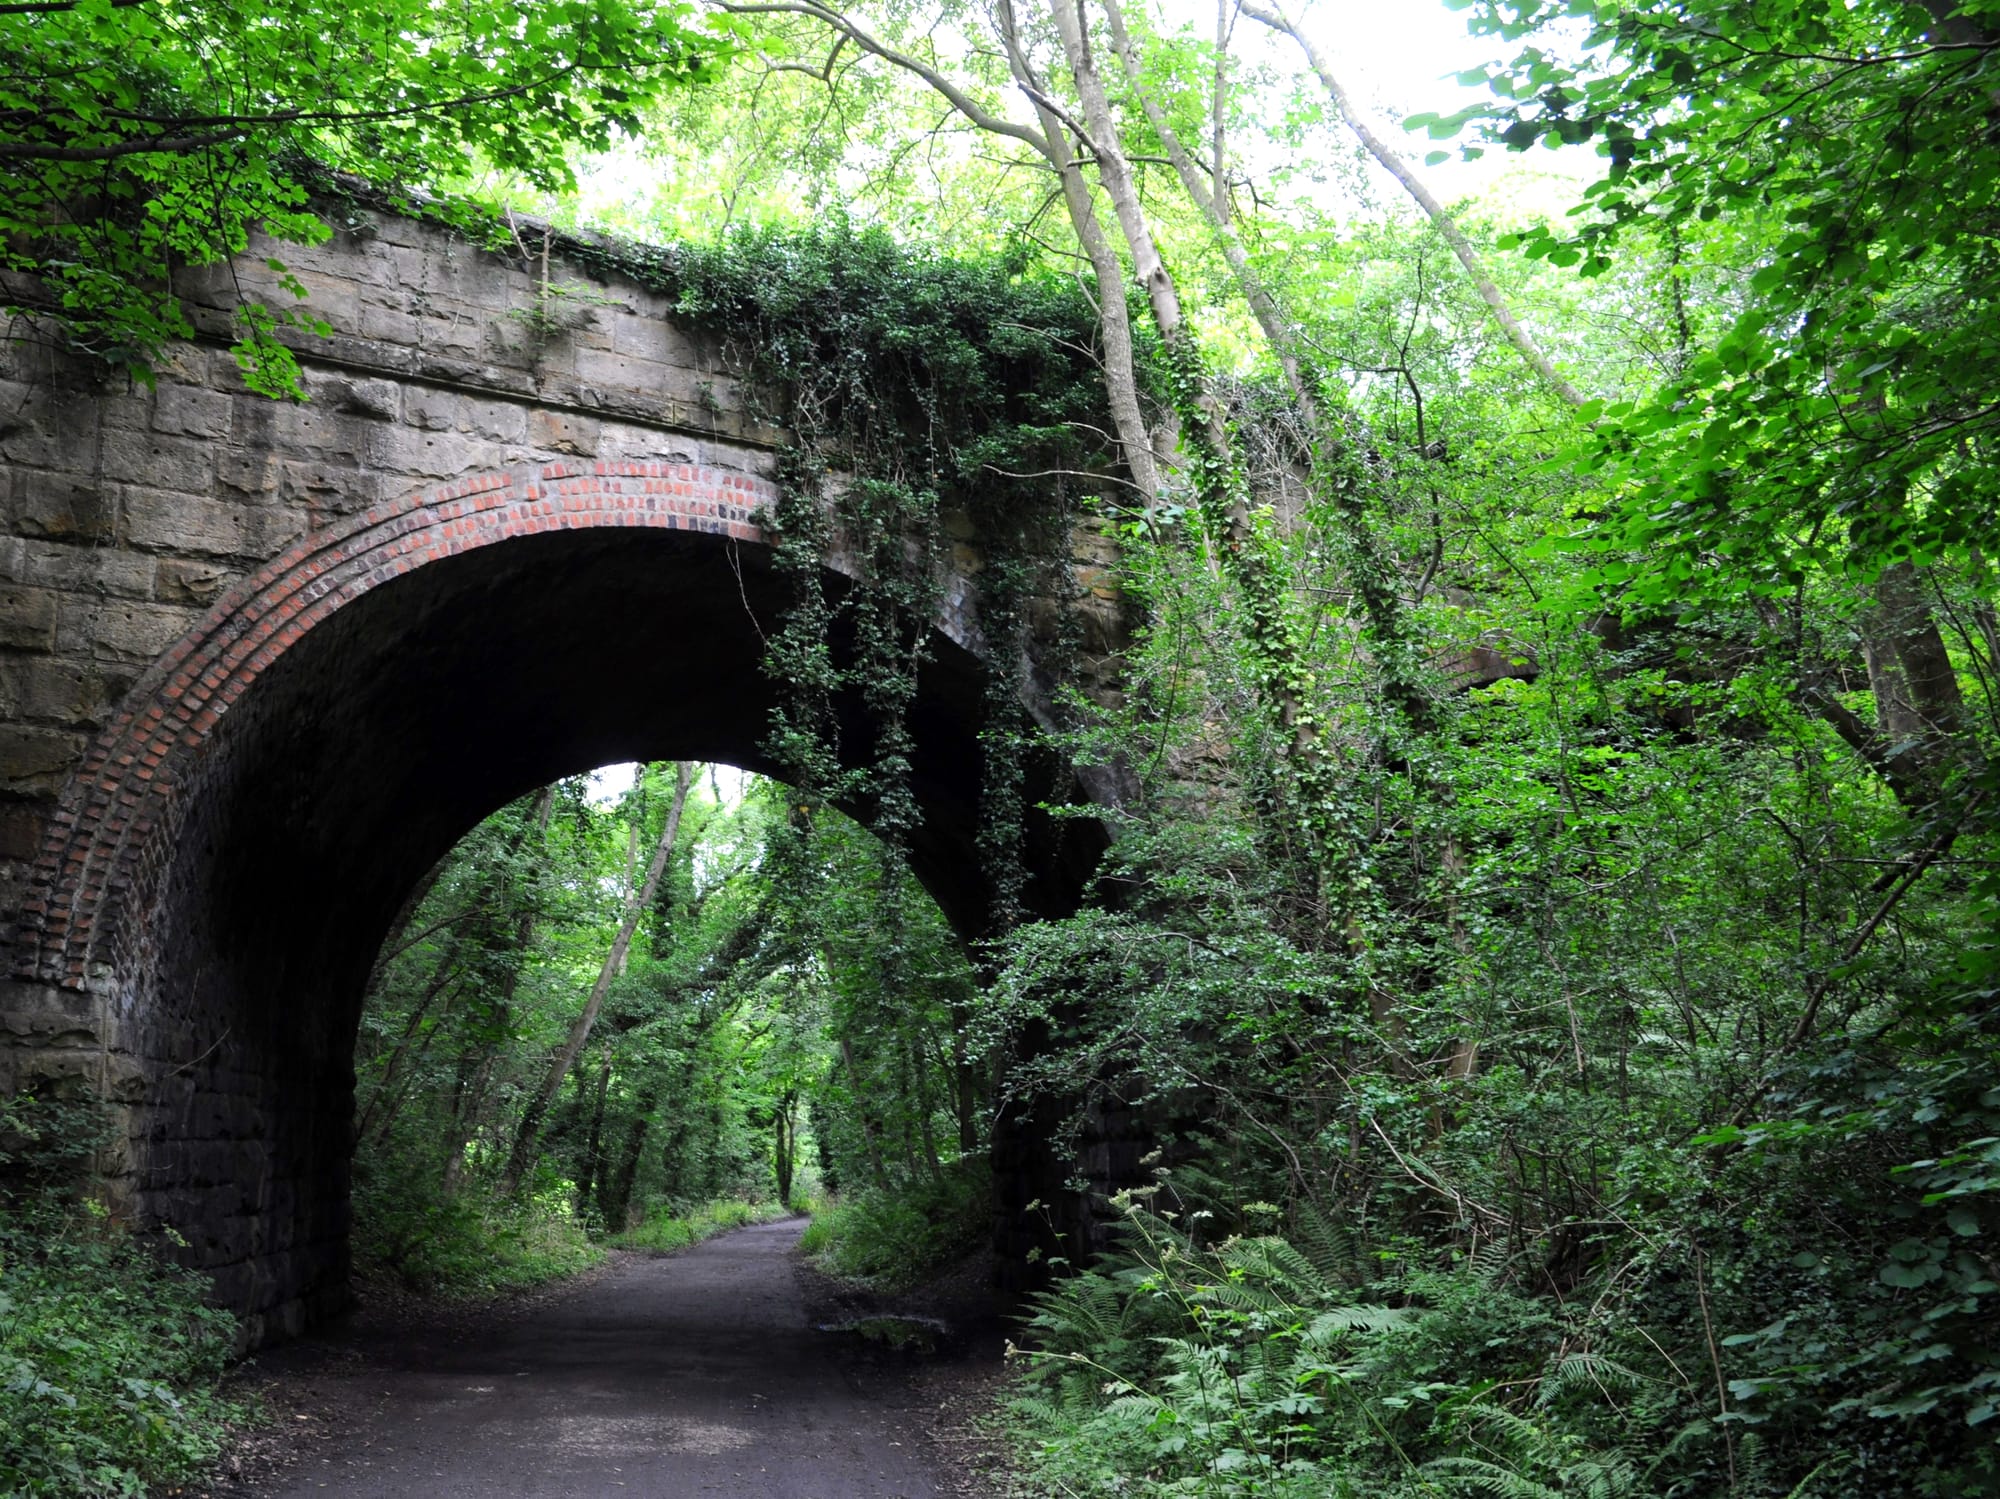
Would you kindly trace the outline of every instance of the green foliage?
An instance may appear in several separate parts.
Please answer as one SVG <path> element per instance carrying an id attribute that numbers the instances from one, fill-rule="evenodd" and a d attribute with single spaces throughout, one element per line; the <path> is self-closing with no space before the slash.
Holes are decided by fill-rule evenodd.
<path id="1" fill-rule="evenodd" d="M 79 1187 L 109 1132 L 101 1104 L 92 1096 L 76 1097 L 69 1090 L 47 1088 L 36 1092 L 21 1091 L 0 1098 L 0 1201 L 21 1197 L 31 1201 L 49 1193 L 62 1194 Z"/>
<path id="2" fill-rule="evenodd" d="M 483 162 L 552 189 L 570 183 L 569 150 L 604 147 L 664 91 L 703 78 L 726 45 L 680 5 L 584 0 L 537 6 L 525 17 L 512 5 L 371 4 L 328 24 L 324 10 L 295 2 L 246 8 L 232 0 L 202 0 L 175 9 L 59 0 L 0 13 L 0 50 L 17 61 L 0 84 L 0 153 L 11 165 L 0 207 L 0 265 L 34 279 L 9 285 L 7 316 L 35 319 L 106 364 L 148 380 L 164 346 L 193 334 L 173 280 L 184 267 L 212 265 L 246 250 L 252 230 L 304 244 L 325 240 L 331 229 L 311 205 L 311 189 L 331 172 L 396 191 L 449 185 Z M 268 395 L 297 394 L 297 367 L 281 331 L 324 332 L 311 311 L 241 302 L 235 310 L 237 358 L 249 387 Z M 308 301 L 307 287 L 273 260 L 288 291 Z"/>
<path id="3" fill-rule="evenodd" d="M 656 246 L 567 244 L 567 254 L 642 282 L 672 299 L 676 315 L 714 336 L 809 457 L 855 478 L 936 495 L 943 508 L 973 508 L 987 537 L 1034 526 L 1067 492 L 1063 474 L 1020 476 L 1034 468 L 1105 469 L 1109 454 L 1081 425 L 1099 419 L 1104 398 L 1087 353 L 1095 334 L 1089 305 L 1070 280 L 1038 268 L 1024 245 L 990 257 L 960 258 L 901 242 L 881 227 L 859 227 L 834 214 L 807 230 L 743 229 L 709 241 Z"/>
<path id="4" fill-rule="evenodd" d="M 494 815 L 441 864 L 386 949 L 363 1021 L 357 1068 L 362 1139 L 355 1168 L 357 1254 L 365 1269 L 443 1294 L 485 1293 L 570 1272 L 593 1259 L 592 1237 L 635 1248 L 677 1249 L 726 1228 L 778 1216 L 829 1179 L 859 1193 L 853 1265 L 871 1276 L 948 1257 L 990 1230 L 981 1156 L 987 1077 L 966 1055 L 965 1017 L 975 995 L 969 967 L 949 928 L 885 845 L 836 814 L 822 813 L 812 839 L 798 838 L 786 790 L 749 778 L 734 801 L 707 784 L 688 802 L 677 852 L 593 1033 L 555 1104 L 522 1199 L 504 1204 L 493 1192 L 527 1097 L 596 973 L 638 851 L 655 837 L 664 786 L 652 771 L 615 803 L 567 782 Z M 808 905 L 790 892 L 822 892 Z"/>
<path id="5" fill-rule="evenodd" d="M 1344 1245 L 1329 1256 L 1312 1254 L 1271 1233 L 1208 1245 L 1164 1216 L 1128 1207 L 1127 1252 L 1040 1295 L 1027 1326 L 1037 1342 L 1013 1405 L 1016 1435 L 1038 1477 L 1085 1493 L 1111 1487 L 1141 1494 L 1288 1495 L 1323 1493 L 1416 1495 L 1493 1447 L 1479 1428 L 1503 1418 L 1525 1444 L 1541 1452 L 1563 1443 L 1540 1422 L 1480 1400 L 1504 1376 L 1544 1354 L 1550 1342 L 1548 1314 L 1535 1303 L 1509 1293 L 1484 1266 L 1353 1283 Z M 1615 1469 L 1617 1460 L 1572 1452 L 1568 1474 Z M 1527 1484 L 1514 1472 L 1493 1468 L 1496 1481 Z M 1323 1224 L 1303 1242 L 1325 1242 Z"/>
<path id="6" fill-rule="evenodd" d="M 163 1265 L 149 1248 L 101 1221 L 20 1214 L 10 1209 L 0 1227 L 0 1488 L 11 1494 L 59 1496 L 140 1495 L 151 1485 L 195 1478 L 216 1457 L 234 1409 L 212 1392 L 236 1341 L 234 1320 L 205 1303 L 206 1278 Z"/>
<path id="7" fill-rule="evenodd" d="M 1601 557 L 1539 543 L 1565 513 L 1605 514 L 1620 490 L 1547 459 L 1562 438 L 1521 419 L 1510 387 L 1485 380 L 1455 304 L 1408 271 L 1412 236 L 1376 229 L 1368 253 L 1406 258 L 1362 289 L 1377 305 L 1325 314 L 1356 363 L 1408 374 L 1355 406 L 1374 434 L 1362 511 L 1391 549 L 1435 711 L 1422 731 L 1385 699 L 1340 517 L 1312 505 L 1258 538 L 1289 622 L 1276 634 L 1242 607 L 1247 582 L 1166 531 L 1126 530 L 1125 576 L 1146 612 L 1123 714 L 1101 716 L 1070 740 L 1080 757 L 1141 767 L 1146 794 L 1119 807 L 1101 906 L 1011 934 L 982 1027 L 1047 1040 L 1004 1076 L 1003 1097 L 1071 1109 L 1079 1133 L 1107 1108 L 1139 1112 L 1160 1148 L 1159 1208 L 1181 1237 L 1085 1272 L 1029 1329 L 1050 1355 L 1027 1425 L 1036 1481 L 1081 1492 L 1809 1494 L 1837 1489 L 1966 1496 L 1990 1488 L 1991 1258 L 1981 1250 L 1991 1173 L 1990 826 L 1979 809 L 1992 742 L 1991 587 L 1973 567 L 1931 566 L 1921 609 L 1843 563 L 1818 570 L 1779 607 L 1746 600 L 1718 558 L 1664 609 L 1606 616 Z M 1280 1222 L 1343 1303 L 1415 1313 L 1409 1325 L 1359 1334 L 1329 1400 L 1293 1433 L 1272 1412 L 1299 1355 L 1271 1331 L 1240 1332 L 1231 1317 L 1306 1319 L 1308 1281 L 1238 1289 L 1219 1245 L 1268 1238 Z M 1284 722 L 1254 710 L 1285 654 L 1326 748 L 1327 819 L 1345 819 L 1345 849 L 1298 838 Z M 1895 741 L 1894 650 L 1937 639 L 1930 723 Z M 1249 390 L 1234 405 L 1240 444 L 1279 467 L 1288 417 Z M 1514 675 L 1466 690 L 1448 677 L 1477 651 Z M 1925 811 L 1925 789 L 1952 784 L 1958 810 Z M 1931 757 L 1926 781 L 1891 763 L 1915 747 Z M 1236 483 L 1260 497 L 1256 463 Z"/>
<path id="8" fill-rule="evenodd" d="M 1025 243 L 983 258 L 949 258 L 838 218 L 804 231 L 746 230 L 713 242 L 623 253 L 621 266 L 674 298 L 677 312 L 717 337 L 797 444 L 783 465 L 781 499 L 766 519 L 793 596 L 762 667 L 782 688 L 765 748 L 806 804 L 848 808 L 893 847 L 899 847 L 919 821 L 907 780 L 913 743 L 905 717 L 934 640 L 952 531 L 979 535 L 981 616 L 996 661 L 1026 658 L 1028 597 L 1067 592 L 1070 530 L 1080 501 L 1115 484 L 1090 307 L 1070 280 L 1038 268 Z M 1028 736 L 1019 670 L 999 670 L 987 690 L 981 836 L 996 928 L 1019 918 L 1022 755 Z M 850 731 L 844 746 L 833 702 L 850 693 L 866 711 L 866 759 Z M 824 568 L 838 546 L 857 586 L 829 592 Z M 1064 642 L 1038 642 L 1044 670 L 1061 671 Z"/>
<path id="9" fill-rule="evenodd" d="M 972 1252 L 990 1238 L 993 1218 L 992 1185 L 985 1161 L 968 1155 L 955 1162 L 942 1178 L 911 1177 L 888 1188 L 866 1186 L 812 1204 L 812 1218 L 800 1247 L 834 1274 L 891 1290 L 915 1284 Z"/>
<path id="10" fill-rule="evenodd" d="M 99 1206 L 65 1201 L 80 1154 L 94 1151 L 105 1130 L 97 1108 L 15 1095 L 0 1104 L 0 1150 L 10 1193 L 0 1200 L 0 1493 L 61 1499 L 143 1495 L 157 1485 L 183 1482 L 202 1474 L 221 1449 L 226 1425 L 241 1413 L 214 1391 L 238 1338 L 234 1318 L 207 1304 L 207 1278 L 169 1264 L 157 1243 L 143 1242 L 109 1219 Z"/>
<path id="11" fill-rule="evenodd" d="M 1603 142 L 1608 170 L 1568 229 L 1529 225 L 1505 278 L 1600 401 L 1580 427 L 1529 388 L 1431 230 L 1248 194 L 1233 224 L 1282 301 L 1312 411 L 1272 381 L 1210 246 L 1147 183 L 1200 327 L 1140 359 L 1144 415 L 1177 417 L 1179 462 L 1150 511 L 1127 512 L 1103 408 L 1095 311 L 1051 255 L 986 223 L 961 261 L 839 216 L 669 248 L 567 247 L 667 295 L 796 439 L 772 522 L 792 600 L 765 663 L 781 692 L 765 753 L 797 786 L 701 797 L 629 964 L 557 1101 L 518 1221 L 483 1199 L 533 1081 L 565 1034 L 663 804 L 657 770 L 614 806 L 571 783 L 497 814 L 442 865 L 383 956 L 358 1055 L 368 1252 L 435 1285 L 477 1281 L 495 1232 L 553 1236 L 524 1257 L 566 1262 L 590 1231 L 669 1248 L 749 1210 L 712 1204 L 825 1193 L 805 1243 L 835 1271 L 904 1284 L 986 1236 L 991 1107 L 1149 1135 L 1157 1178 L 1124 1248 L 1040 1297 L 1016 1419 L 1044 1490 L 1128 1494 L 1803 1496 L 1844 1491 L 1955 1499 L 1994 1491 L 2000 928 L 2000 627 L 1995 627 L 1990 109 L 1994 6 L 1722 0 L 1493 0 L 1481 24 L 1529 50 L 1482 73 L 1500 102 L 1430 126 L 1441 137 L 1482 118 L 1498 143 Z M 1117 536 L 1134 629 L 1117 696 L 1056 697 L 1061 746 L 1134 794 L 1097 808 L 1117 839 L 1084 911 L 1021 926 L 1025 662 L 1061 679 L 1072 529 L 1087 510 Z M 978 608 L 991 652 L 980 843 L 996 938 L 973 966 L 901 860 L 919 831 L 909 715 L 954 538 L 984 544 Z M 816 124 L 751 119 L 740 97 L 689 141 L 767 130 L 810 148 L 767 172 L 828 195 L 863 112 L 806 17 L 788 16 L 746 48 L 826 109 Z M 1248 65 L 1218 112 L 1209 44 L 1141 24 L 1168 114 L 1191 141 L 1217 120 L 1303 151 L 1324 111 Z M 961 75 L 989 103 L 1009 85 L 979 57 Z M 1161 148 L 1128 107 L 1131 155 Z"/>
<path id="12" fill-rule="evenodd" d="M 420 1293 L 449 1298 L 488 1296 L 558 1280 L 600 1262 L 603 1253 L 591 1243 L 565 1195 L 557 1193 L 511 1202 L 491 1196 L 476 1186 L 446 1197 L 432 1175 L 411 1162 L 366 1155 L 358 1163 L 353 1189 L 355 1223 L 353 1250 L 357 1271 L 365 1278 L 389 1280 Z"/>
<path id="13" fill-rule="evenodd" d="M 1585 451 L 1619 492 L 1617 507 L 1589 531 L 1608 553 L 1601 576 L 1641 607 L 1690 602 L 1717 589 L 1786 592 L 1817 567 L 1852 567 L 1866 578 L 1898 559 L 1936 560 L 1994 551 L 1992 319 L 1985 314 L 2000 284 L 1980 225 L 1994 214 L 2000 179 L 1978 140 L 1996 52 L 1990 5 L 1876 0 L 1841 6 L 1737 0 L 1660 3 L 1507 3 L 1479 5 L 1479 29 L 1527 47 L 1483 74 L 1499 101 L 1447 120 L 1413 119 L 1438 135 L 1483 118 L 1488 139 L 1520 151 L 1540 142 L 1592 142 L 1609 165 L 1585 195 L 1574 229 L 1536 228 L 1521 238 L 1526 253 L 1594 273 L 1608 269 L 1616 242 L 1653 233 L 1716 246 L 1733 261 L 1743 304 L 1721 334 L 1644 400 L 1602 406 Z M 1552 40 L 1580 16 L 1589 29 L 1580 52 Z"/>

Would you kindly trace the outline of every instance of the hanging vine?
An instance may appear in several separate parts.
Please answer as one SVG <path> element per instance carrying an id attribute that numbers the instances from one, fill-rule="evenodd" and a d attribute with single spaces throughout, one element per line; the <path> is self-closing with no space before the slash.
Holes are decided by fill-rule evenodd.
<path id="1" fill-rule="evenodd" d="M 912 253 L 881 234 L 836 224 L 797 234 L 743 233 L 713 245 L 654 249 L 586 250 L 579 258 L 668 292 L 680 316 L 717 339 L 764 416 L 793 435 L 778 474 L 780 497 L 764 519 L 791 599 L 766 650 L 765 670 L 779 688 L 765 749 L 808 807 L 832 802 L 856 809 L 891 848 L 905 855 L 922 819 L 910 779 L 916 746 L 910 716 L 954 567 L 972 575 L 988 663 L 978 845 L 995 932 L 1011 927 L 1024 909 L 1025 778 L 1035 727 L 1022 703 L 1031 656 L 1046 675 L 1061 675 L 1066 637 L 1035 638 L 1031 600 L 1063 601 L 1070 590 L 1069 535 L 1078 498 L 1103 485 L 1111 465 L 1101 383 L 1089 355 L 1097 326 L 1089 306 L 1067 280 L 1028 272 L 1025 256 L 970 262 Z M 954 536 L 979 542 L 954 552 Z"/>

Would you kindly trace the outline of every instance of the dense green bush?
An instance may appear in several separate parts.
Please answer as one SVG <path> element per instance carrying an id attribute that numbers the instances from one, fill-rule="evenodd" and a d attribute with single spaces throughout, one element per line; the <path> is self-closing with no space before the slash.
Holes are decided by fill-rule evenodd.
<path id="1" fill-rule="evenodd" d="M 434 1175 L 393 1159 L 377 1160 L 359 1157 L 354 1187 L 356 1269 L 364 1276 L 392 1279 L 416 1291 L 453 1297 L 474 1296 L 537 1285 L 575 1273 L 600 1261 L 603 1252 L 592 1244 L 563 1190 L 530 1195 L 515 1203 L 495 1198 L 479 1183 L 468 1183 L 452 1195 L 438 1190 Z"/>
<path id="2" fill-rule="evenodd" d="M 1026 1330 L 1032 1349 L 1010 1413 L 1023 1469 L 1042 1492 L 1241 1496 L 1349 1495 L 1364 1499 L 1490 1494 L 1528 1498 L 1683 1499 L 1722 1494 L 1788 1499 L 1856 1492 L 1971 1499 L 2000 1487 L 1995 1447 L 1982 1429 L 1993 1416 L 1992 1279 L 1978 1250 L 1992 1136 L 1862 1191 L 1876 1135 L 1907 1127 L 1905 1093 L 1946 1102 L 1940 1078 L 1881 1086 L 1882 1117 L 1847 1116 L 1747 1148 L 1722 1170 L 1722 1187 L 1762 1192 L 1759 1212 L 1724 1209 L 1713 1187 L 1691 1186 L 1685 1198 L 1629 1203 L 1632 1218 L 1585 1249 L 1598 1263 L 1565 1297 L 1536 1292 L 1552 1269 L 1542 1246 L 1443 1255 L 1414 1242 L 1362 1252 L 1358 1236 L 1299 1206 L 1284 1231 L 1203 1241 L 1212 1214 L 1130 1213 L 1127 1247 L 1039 1296 Z M 1989 1089 L 1958 1125 L 1991 1130 Z M 1277 1227 L 1278 1209 L 1253 1204 L 1242 1216 Z M 1844 1220 L 1832 1235 L 1821 1206 L 1840 1198 Z"/>
<path id="3" fill-rule="evenodd" d="M 979 1247 L 991 1232 L 993 1216 L 991 1174 L 985 1159 L 967 1157 L 953 1163 L 936 1177 L 916 1177 L 889 1188 L 860 1189 L 816 1202 L 801 1247 L 834 1274 L 891 1288 L 910 1285 Z"/>
<path id="4" fill-rule="evenodd" d="M 1562 1423 L 1566 1405 L 1628 1395 L 1639 1378 L 1610 1360 L 1565 1351 L 1565 1326 L 1555 1310 L 1506 1286 L 1504 1257 L 1493 1253 L 1442 1272 L 1383 1268 L 1378 1278 L 1355 1283 L 1351 1242 L 1319 1220 L 1308 1220 L 1297 1244 L 1275 1235 L 1234 1238 L 1208 1248 L 1164 1219 L 1134 1209 L 1128 1250 L 1038 1296 L 1028 1327 L 1037 1344 L 1010 1410 L 1025 1468 L 1050 1491 L 1147 1495 L 1366 1496 L 1378 1499 L 1486 1492 L 1531 1499 L 1575 1493 L 1610 1499 L 1643 1493 L 1635 1461 L 1611 1444 L 1596 1448 Z"/>
<path id="5" fill-rule="evenodd" d="M 94 1205 L 76 1203 L 63 1193 L 103 1135 L 95 1106 L 21 1096 L 0 1100 L 0 1494 L 69 1498 L 142 1495 L 154 1486 L 193 1478 L 216 1456 L 234 1408 L 214 1391 L 238 1336 L 234 1318 L 206 1304 L 207 1279 L 169 1264 L 152 1245 L 125 1232 Z"/>

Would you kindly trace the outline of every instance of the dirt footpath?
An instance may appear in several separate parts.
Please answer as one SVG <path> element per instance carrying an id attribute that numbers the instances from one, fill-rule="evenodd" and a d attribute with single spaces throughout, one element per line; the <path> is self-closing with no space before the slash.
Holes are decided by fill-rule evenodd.
<path id="1" fill-rule="evenodd" d="M 974 1403 L 993 1376 L 984 1366 L 943 1373 L 813 1326 L 793 1249 L 804 1224 L 794 1220 L 741 1229 L 669 1257 L 620 1256 L 608 1269 L 533 1304 L 478 1318 L 328 1339 L 271 1355 L 256 1376 L 278 1425 L 237 1458 L 240 1476 L 214 1492 L 260 1499 L 513 1499 L 646 1495 L 675 1499 L 936 1499 L 978 1491 L 962 1441 L 933 1439 L 962 1425 L 953 1404 Z"/>

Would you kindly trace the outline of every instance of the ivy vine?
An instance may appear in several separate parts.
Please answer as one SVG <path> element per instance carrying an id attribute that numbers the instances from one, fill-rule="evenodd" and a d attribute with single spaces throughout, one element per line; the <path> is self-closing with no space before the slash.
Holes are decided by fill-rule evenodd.
<path id="1" fill-rule="evenodd" d="M 1030 655 L 1059 675 L 1068 638 L 1034 639 L 1030 602 L 1068 594 L 1070 533 L 1082 498 L 1105 487 L 1113 463 L 1101 383 L 1090 355 L 1097 323 L 1088 302 L 1070 281 L 1029 270 L 1026 254 L 967 261 L 913 252 L 880 233 L 837 222 L 801 233 L 746 232 L 711 245 L 622 250 L 614 269 L 669 293 L 679 316 L 718 339 L 764 417 L 793 435 L 779 472 L 780 498 L 765 518 L 791 598 L 764 662 L 779 691 L 766 750 L 804 800 L 855 806 L 890 847 L 905 854 L 922 817 L 910 782 L 914 740 L 909 718 L 953 566 L 970 565 L 987 653 L 978 849 L 996 933 L 1016 924 L 1024 907 L 1025 768 L 1035 729 L 1023 704 Z M 836 703 L 844 694 L 862 707 L 869 742 L 843 745 Z M 960 519 L 979 552 L 955 555 L 952 532 Z M 831 582 L 828 564 L 838 557 L 848 578 Z"/>

